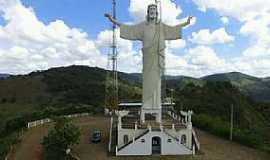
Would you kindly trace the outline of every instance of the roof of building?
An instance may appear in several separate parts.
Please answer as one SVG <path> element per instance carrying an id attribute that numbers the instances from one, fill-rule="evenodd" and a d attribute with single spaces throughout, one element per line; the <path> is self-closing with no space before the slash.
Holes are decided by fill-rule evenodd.
<path id="1" fill-rule="evenodd" d="M 140 106 L 141 108 L 142 104 L 141 102 L 136 102 L 134 103 L 121 103 L 117 105 L 120 106 Z M 161 106 L 171 106 L 176 104 L 174 103 L 170 103 L 166 102 L 161 104 L 163 105 Z"/>

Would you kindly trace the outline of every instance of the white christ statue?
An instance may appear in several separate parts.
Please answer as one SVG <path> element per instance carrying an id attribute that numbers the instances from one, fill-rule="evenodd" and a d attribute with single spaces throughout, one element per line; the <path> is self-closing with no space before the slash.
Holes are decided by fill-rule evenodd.
<path id="1" fill-rule="evenodd" d="M 153 4 L 148 6 L 147 12 L 147 16 L 146 21 L 133 25 L 129 25 L 123 24 L 114 19 L 111 15 L 105 13 L 105 16 L 109 18 L 110 21 L 120 27 L 120 37 L 124 39 L 131 40 L 137 40 L 142 41 L 143 45 L 142 51 L 143 55 L 143 95 L 141 115 L 141 120 L 144 124 L 145 120 L 145 114 L 150 114 L 155 115 L 157 122 L 161 122 L 161 109 L 162 105 L 161 100 L 161 80 L 164 73 L 165 63 L 165 40 L 174 40 L 181 39 L 181 32 L 182 28 L 190 24 L 192 17 L 190 16 L 186 22 L 174 26 L 170 26 L 158 21 L 158 16 L 157 5 Z"/>

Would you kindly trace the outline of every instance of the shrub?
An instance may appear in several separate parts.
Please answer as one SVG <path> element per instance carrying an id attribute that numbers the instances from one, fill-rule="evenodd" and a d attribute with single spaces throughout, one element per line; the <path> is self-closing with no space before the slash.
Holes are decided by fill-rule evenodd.
<path id="1" fill-rule="evenodd" d="M 71 149 L 72 146 L 79 143 L 80 136 L 81 134 L 79 128 L 74 125 L 68 120 L 64 118 L 60 118 L 56 119 L 56 121 L 55 128 L 49 131 L 48 136 L 44 137 L 42 144 L 43 145 L 44 157 L 45 160 L 51 160 L 55 159 L 60 160 L 67 160 L 69 156 L 66 152 L 67 149 Z"/>

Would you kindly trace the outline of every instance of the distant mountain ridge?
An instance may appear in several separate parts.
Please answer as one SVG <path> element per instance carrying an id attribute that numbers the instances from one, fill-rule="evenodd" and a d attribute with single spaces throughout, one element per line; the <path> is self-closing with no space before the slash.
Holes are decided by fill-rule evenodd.
<path id="1" fill-rule="evenodd" d="M 270 102 L 270 77 L 264 78 L 260 78 L 252 76 L 238 72 L 230 72 L 228 73 L 223 73 L 206 76 L 200 78 L 196 78 L 185 76 L 174 76 L 168 75 L 163 78 L 166 79 L 166 87 L 171 88 L 182 87 L 191 82 L 195 84 L 200 86 L 204 85 L 208 81 L 214 82 L 216 81 L 225 82 L 229 82 L 238 88 L 241 92 L 250 97 L 254 100 L 260 102 Z M 76 76 L 82 76 L 82 74 L 89 74 L 96 73 L 93 75 L 89 75 L 89 78 L 95 78 L 95 76 L 100 76 L 104 78 L 106 74 L 106 70 L 100 68 L 83 66 L 71 66 L 69 67 L 62 67 L 50 69 L 46 71 L 36 72 L 31 73 L 28 75 L 36 75 L 38 74 L 42 76 L 46 73 L 53 72 L 51 71 L 60 72 L 67 72 L 71 69 L 77 71 Z M 142 80 L 142 73 L 129 73 L 119 72 L 118 74 L 120 79 L 124 82 L 135 85 L 140 87 Z M 5 79 L 9 77 L 9 74 L 0 74 L 0 79 Z M 19 76 L 11 76 L 14 77 L 21 77 Z M 73 71 L 72 74 L 76 74 Z"/>
<path id="2" fill-rule="evenodd" d="M 1 74 L 0 72 L 0 79 L 4 79 L 9 77 L 10 76 L 12 75 L 8 74 Z"/>
<path id="3" fill-rule="evenodd" d="M 238 72 L 231 72 L 227 73 L 224 73 L 211 75 L 203 77 L 200 79 L 211 81 L 229 81 L 234 83 L 234 85 L 238 85 L 242 86 L 243 85 L 249 85 L 251 83 L 262 81 L 263 79 L 252 76 Z"/>
<path id="4" fill-rule="evenodd" d="M 208 81 L 226 81 L 231 83 L 235 86 L 239 88 L 242 92 L 253 99 L 253 100 L 261 102 L 270 102 L 270 78 L 259 78 L 241 73 L 239 72 L 231 72 L 229 73 L 218 74 L 207 76 L 200 79 L 202 79 Z"/>
<path id="5" fill-rule="evenodd" d="M 238 72 L 230 72 L 228 73 L 223 73 L 206 76 L 200 78 L 196 78 L 184 76 L 171 76 L 169 75 L 165 76 L 167 89 L 168 88 L 174 88 L 180 85 L 180 86 L 184 86 L 189 83 L 191 82 L 195 84 L 196 85 L 200 85 L 200 86 L 204 84 L 208 81 L 215 82 L 229 82 L 238 88 L 241 92 L 250 97 L 254 100 L 260 102 L 270 102 L 270 77 L 264 78 L 260 78 L 253 76 L 252 76 Z M 142 79 L 142 77 L 140 73 L 130 73 L 132 74 L 128 74 L 128 79 L 137 82 L 141 83 Z"/>
<path id="6" fill-rule="evenodd" d="M 71 66 L 67 67 L 63 67 L 53 68 L 43 71 L 38 71 L 25 75 L 12 76 L 8 78 L 0 80 L 0 103 L 30 103 L 37 104 L 35 103 L 48 104 L 57 104 L 66 103 L 79 104 L 77 103 L 96 105 L 101 105 L 104 103 L 105 95 L 105 82 L 107 75 L 107 71 L 103 69 L 95 67 L 79 66 Z M 124 74 L 127 79 L 131 79 L 127 74 L 119 72 L 119 97 L 123 99 L 140 99 L 140 88 L 130 83 L 130 81 L 121 78 Z"/>

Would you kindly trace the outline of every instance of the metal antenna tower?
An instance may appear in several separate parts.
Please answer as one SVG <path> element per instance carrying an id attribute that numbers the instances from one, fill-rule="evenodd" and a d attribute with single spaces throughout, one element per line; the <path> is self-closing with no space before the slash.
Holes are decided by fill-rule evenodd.
<path id="1" fill-rule="evenodd" d="M 109 70 L 107 74 L 106 87 L 106 104 L 112 111 L 117 110 L 118 102 L 118 82 L 117 63 L 117 54 L 118 56 L 117 47 L 116 26 L 115 23 L 114 25 L 113 23 L 112 28 L 113 31 L 112 38 L 111 52 L 109 52 L 108 57 L 108 64 L 107 69 Z M 116 0 L 112 0 L 112 15 L 115 20 L 116 18 Z"/>

